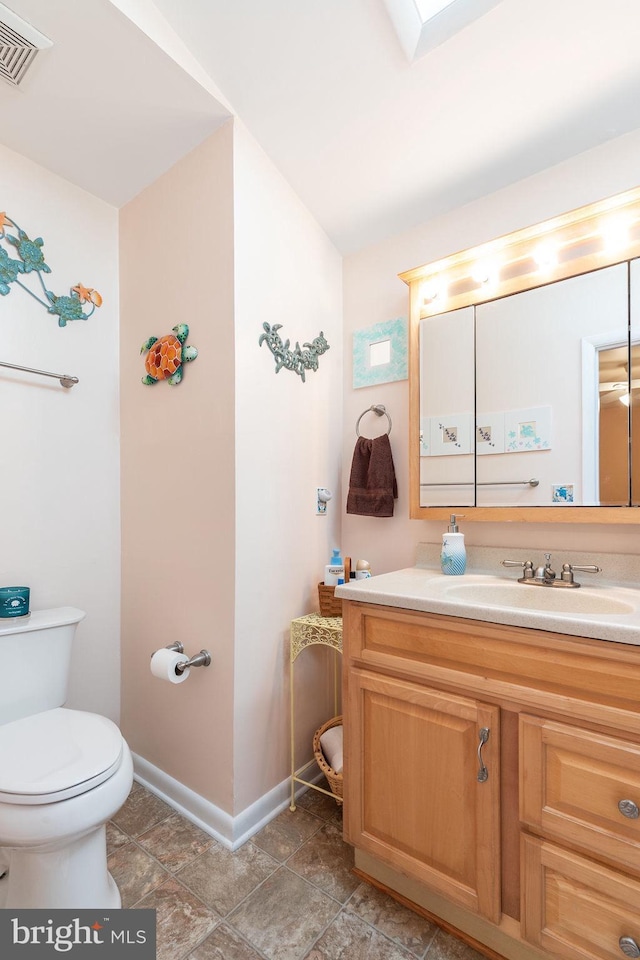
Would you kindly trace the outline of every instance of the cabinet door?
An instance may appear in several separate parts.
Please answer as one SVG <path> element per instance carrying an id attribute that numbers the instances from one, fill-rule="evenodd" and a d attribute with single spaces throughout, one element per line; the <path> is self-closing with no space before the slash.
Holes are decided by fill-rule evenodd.
<path id="1" fill-rule="evenodd" d="M 405 681 L 386 678 L 354 669 L 348 677 L 348 723 L 345 728 L 345 828 L 347 840 L 462 905 L 496 922 L 500 916 L 499 708 Z M 481 731 L 488 731 L 488 738 L 481 747 Z"/>
<path id="2" fill-rule="evenodd" d="M 637 956 L 640 949 L 640 882 L 548 842 L 524 835 L 522 854 L 522 934 L 525 939 L 553 955 L 570 960 L 621 960 L 625 956 Z"/>

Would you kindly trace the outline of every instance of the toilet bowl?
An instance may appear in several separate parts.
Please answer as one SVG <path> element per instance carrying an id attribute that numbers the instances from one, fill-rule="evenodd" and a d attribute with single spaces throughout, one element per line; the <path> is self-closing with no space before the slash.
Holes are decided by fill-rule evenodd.
<path id="1" fill-rule="evenodd" d="M 12 655 L 14 687 L 0 674 L 0 876 L 0 908 L 120 908 L 121 896 L 107 868 L 106 823 L 126 801 L 134 779 L 131 753 L 117 726 L 105 716 L 62 707 L 66 694 L 66 675 L 73 634 L 84 613 L 72 607 L 34 613 L 29 623 L 0 626 L 0 666 Z"/>
<path id="2" fill-rule="evenodd" d="M 116 725 L 104 717 L 84 712 L 57 708 L 0 726 L 0 849 L 9 866 L 8 872 L 0 882 L 0 907 L 43 908 L 67 907 L 80 908 L 118 908 L 121 904 L 119 892 L 107 870 L 105 824 L 123 804 L 131 788 L 133 772 L 131 754 Z"/>

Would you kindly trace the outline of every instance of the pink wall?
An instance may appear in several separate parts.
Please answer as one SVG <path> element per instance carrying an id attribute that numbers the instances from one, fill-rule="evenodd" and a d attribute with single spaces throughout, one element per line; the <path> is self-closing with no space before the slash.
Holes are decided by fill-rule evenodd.
<path id="1" fill-rule="evenodd" d="M 224 810 L 232 810 L 233 680 L 235 534 L 233 264 L 233 128 L 230 122 L 121 210 L 121 240 L 122 606 L 122 729 L 134 752 Z M 141 384 L 144 369 L 139 347 L 151 335 L 161 337 L 180 321 L 190 324 L 189 342 L 199 349 L 199 357 L 186 368 L 183 383 L 173 387 L 161 382 L 149 387 Z M 161 682 L 150 674 L 149 661 L 152 651 L 179 639 L 191 655 L 206 646 L 213 655 L 213 667 L 193 671 L 187 682 L 176 686 Z"/>
<path id="2" fill-rule="evenodd" d="M 354 425 L 360 413 L 374 402 L 385 403 L 394 423 L 391 439 L 399 489 L 394 518 L 376 519 L 344 515 L 342 543 L 346 553 L 369 558 L 374 572 L 383 572 L 413 565 L 417 542 L 440 542 L 443 524 L 408 519 L 408 380 L 372 388 L 352 389 L 352 333 L 380 321 L 408 315 L 408 288 L 398 278 L 398 273 L 597 200 L 637 186 L 640 134 L 635 132 L 582 155 L 347 258 L 344 265 L 344 330 L 345 344 L 343 490 L 346 495 L 351 457 L 355 438 Z M 492 546 L 526 546 L 539 550 L 583 549 L 596 555 L 600 551 L 637 553 L 639 540 L 638 528 L 600 525 L 460 523 L 469 544 Z"/>
<path id="3" fill-rule="evenodd" d="M 289 685 L 289 626 L 292 619 L 317 608 L 317 585 L 333 546 L 339 544 L 342 356 L 342 263 L 339 254 L 255 141 L 234 120 L 125 207 L 121 215 L 122 377 L 123 676 L 122 728 L 137 756 L 173 779 L 225 813 L 220 830 L 232 840 L 288 797 L 290 764 Z M 311 757 L 311 733 L 332 714 L 332 673 L 327 658 L 311 650 L 295 673 L 301 713 L 296 731 L 298 763 Z M 151 335 L 161 336 L 182 320 L 191 324 L 190 340 L 201 352 L 179 386 L 144 386 L 140 345 Z M 331 348 L 305 380 L 285 369 L 276 375 L 274 357 L 259 341 L 264 322 L 284 324 L 283 337 L 303 343 L 324 331 Z M 177 687 L 160 681 L 149 674 L 149 654 L 178 638 L 190 654 L 209 647 L 214 663 Z M 332 487 L 336 498 L 325 518 L 315 515 L 315 487 Z"/>
<path id="4" fill-rule="evenodd" d="M 237 498 L 236 659 L 234 731 L 235 812 L 242 810 L 287 777 L 290 769 L 289 704 L 289 626 L 291 619 L 319 608 L 317 587 L 334 546 L 339 546 L 342 506 L 340 497 L 342 390 L 342 260 L 333 245 L 264 152 L 242 126 L 236 122 L 234 158 L 235 219 L 236 429 Z M 298 708 L 295 729 L 299 763 L 311 756 L 312 732 L 333 715 L 329 659 L 308 649 L 297 661 L 295 676 Z M 276 373 L 275 362 L 266 345 L 257 346 L 264 322 L 282 325 L 281 334 L 284 340 L 311 342 L 322 330 L 331 348 L 319 358 L 318 371 L 308 370 L 304 380 L 284 368 Z M 315 515 L 316 487 L 327 486 L 335 494 L 324 517 Z"/>

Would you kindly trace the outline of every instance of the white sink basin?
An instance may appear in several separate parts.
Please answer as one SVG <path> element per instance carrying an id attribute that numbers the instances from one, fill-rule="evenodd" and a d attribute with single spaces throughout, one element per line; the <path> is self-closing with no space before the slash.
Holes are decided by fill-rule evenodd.
<path id="1" fill-rule="evenodd" d="M 455 583 L 444 588 L 443 597 L 454 602 L 505 607 L 554 613 L 586 615 L 631 614 L 635 609 L 631 604 L 611 596 L 594 592 L 582 588 L 544 587 L 515 583 Z"/>
<path id="2" fill-rule="evenodd" d="M 380 575 L 337 588 L 337 594 L 342 598 L 470 619 L 525 627 L 640 646 L 640 589 L 591 580 L 578 588 L 548 587 L 517 583 L 516 577 L 509 578 L 486 574 L 469 573 L 459 577 L 443 575 L 437 569 L 414 567 Z"/>

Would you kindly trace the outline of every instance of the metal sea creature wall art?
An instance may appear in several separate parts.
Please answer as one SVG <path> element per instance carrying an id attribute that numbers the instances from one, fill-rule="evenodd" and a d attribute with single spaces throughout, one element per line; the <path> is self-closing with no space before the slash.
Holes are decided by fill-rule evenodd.
<path id="1" fill-rule="evenodd" d="M 177 385 L 183 379 L 183 367 L 184 363 L 195 360 L 198 355 L 198 351 L 196 347 L 186 345 L 186 341 L 189 334 L 189 326 L 183 323 L 172 328 L 173 332 L 158 339 L 154 335 L 142 344 L 141 353 L 147 352 L 145 363 L 146 374 L 142 379 L 143 384 L 150 385 L 166 379 L 170 385 Z"/>
<path id="2" fill-rule="evenodd" d="M 50 314 L 57 315 L 59 327 L 64 327 L 69 321 L 89 318 L 102 303 L 102 298 L 96 289 L 83 286 L 80 282 L 70 289 L 69 295 L 57 295 L 46 287 L 42 274 L 51 274 L 51 268 L 46 262 L 43 251 L 44 241 L 40 236 L 32 240 L 18 224 L 4 212 L 0 212 L 0 239 L 10 246 L 19 259 L 10 256 L 8 251 L 0 245 L 0 296 L 7 296 L 11 291 L 13 285 L 18 286 L 44 306 Z M 30 274 L 37 277 L 42 293 L 33 291 L 27 280 Z M 89 306 L 85 313 L 85 305 Z"/>
<path id="3" fill-rule="evenodd" d="M 294 350 L 290 349 L 290 340 L 283 341 L 278 332 L 283 326 L 279 324 L 270 325 L 266 321 L 263 325 L 264 333 L 260 335 L 259 345 L 266 343 L 273 355 L 276 363 L 276 374 L 283 368 L 290 370 L 300 376 L 305 383 L 305 370 L 318 371 L 319 357 L 330 349 L 329 345 L 322 331 L 311 343 L 305 342 L 301 348 L 297 341 Z"/>

